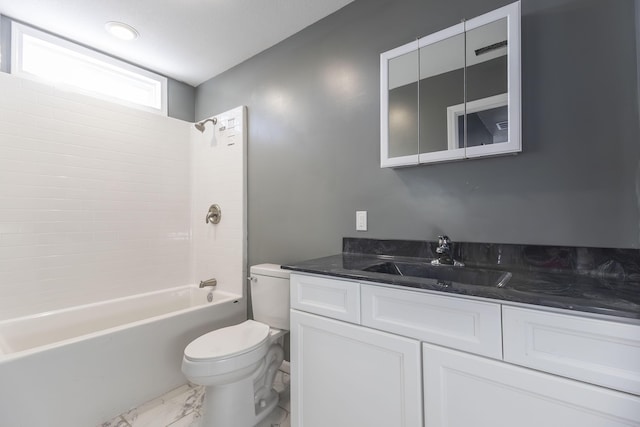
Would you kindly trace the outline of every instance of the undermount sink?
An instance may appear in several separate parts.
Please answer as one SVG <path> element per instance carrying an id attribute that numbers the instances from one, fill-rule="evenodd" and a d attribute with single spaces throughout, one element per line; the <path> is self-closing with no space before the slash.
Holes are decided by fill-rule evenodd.
<path id="1" fill-rule="evenodd" d="M 454 282 L 471 285 L 498 287 L 504 286 L 513 275 L 509 272 L 494 270 L 463 267 L 459 267 L 444 265 L 434 265 L 423 263 L 388 261 L 374 264 L 362 269 L 363 271 L 388 274 L 399 276 L 421 278 L 437 280 L 439 282 Z"/>

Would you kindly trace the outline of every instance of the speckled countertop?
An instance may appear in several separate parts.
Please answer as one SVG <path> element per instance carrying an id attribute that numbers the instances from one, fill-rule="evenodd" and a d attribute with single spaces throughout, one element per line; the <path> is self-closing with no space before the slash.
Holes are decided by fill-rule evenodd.
<path id="1" fill-rule="evenodd" d="M 386 261 L 426 263 L 435 257 L 435 242 L 398 241 L 344 238 L 343 253 L 284 266 L 283 268 L 297 271 L 379 283 L 404 287 L 486 298 L 494 300 L 530 304 L 627 318 L 640 319 L 640 251 L 632 249 L 582 248 L 545 246 L 460 243 L 454 250 L 454 259 L 465 262 L 466 267 L 505 271 L 511 272 L 512 276 L 504 287 L 478 285 L 366 271 L 366 267 Z"/>

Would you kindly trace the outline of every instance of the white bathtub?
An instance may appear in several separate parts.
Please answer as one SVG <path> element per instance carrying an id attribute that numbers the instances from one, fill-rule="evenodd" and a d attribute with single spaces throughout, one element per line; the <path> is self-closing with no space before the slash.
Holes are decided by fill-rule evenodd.
<path id="1" fill-rule="evenodd" d="M 199 335 L 214 329 L 238 323 L 246 319 L 246 302 L 238 295 L 190 286 L 176 288 L 8 320 L 0 322 L 0 427 L 93 427 L 187 382 L 180 369 L 184 347 Z M 206 301 L 209 294 L 214 298 L 211 302 Z"/>

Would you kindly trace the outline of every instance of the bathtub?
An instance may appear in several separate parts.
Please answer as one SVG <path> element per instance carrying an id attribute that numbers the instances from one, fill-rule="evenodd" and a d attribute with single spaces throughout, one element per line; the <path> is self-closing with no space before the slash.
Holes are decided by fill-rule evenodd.
<path id="1" fill-rule="evenodd" d="M 93 427 L 185 383 L 185 379 L 181 372 L 181 363 L 184 347 L 198 336 L 214 329 L 236 324 L 246 319 L 246 303 L 239 295 L 188 286 L 180 287 L 8 320 L 0 321 L 0 426 L 15 427 Z"/>

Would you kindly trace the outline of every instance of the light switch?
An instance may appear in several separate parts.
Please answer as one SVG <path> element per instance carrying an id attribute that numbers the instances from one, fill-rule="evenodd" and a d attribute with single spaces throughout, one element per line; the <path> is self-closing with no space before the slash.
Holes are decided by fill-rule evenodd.
<path id="1" fill-rule="evenodd" d="M 367 211 L 356 211 L 356 231 L 367 231 Z"/>

